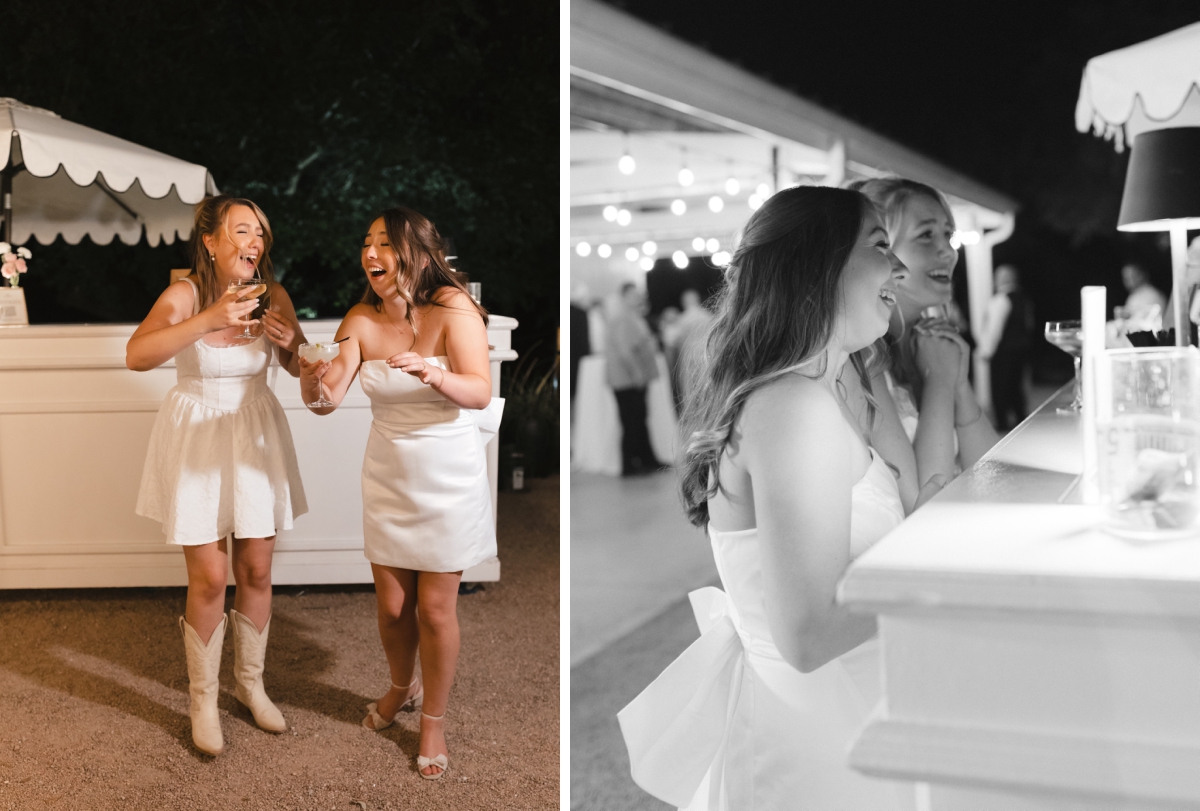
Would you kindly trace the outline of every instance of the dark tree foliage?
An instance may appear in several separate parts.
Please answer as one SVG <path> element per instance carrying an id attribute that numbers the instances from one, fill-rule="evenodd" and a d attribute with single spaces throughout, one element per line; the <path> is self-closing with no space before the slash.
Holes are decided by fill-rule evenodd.
<path id="1" fill-rule="evenodd" d="M 273 253 L 279 277 L 303 314 L 339 318 L 365 288 L 359 261 L 360 238 L 376 213 L 402 202 L 426 214 L 454 241 L 459 268 L 483 284 L 485 306 L 523 322 L 513 340 L 552 346 L 558 318 L 558 4 L 552 0 L 442 0 L 430 3 L 299 0 L 134 1 L 10 0 L 4 7 L 5 54 L 0 93 L 75 121 L 209 168 L 222 191 L 251 197 L 267 212 L 277 241 Z M 139 321 L 165 286 L 168 268 L 189 265 L 183 246 L 66 245 L 39 246 L 25 280 L 33 322 Z"/>

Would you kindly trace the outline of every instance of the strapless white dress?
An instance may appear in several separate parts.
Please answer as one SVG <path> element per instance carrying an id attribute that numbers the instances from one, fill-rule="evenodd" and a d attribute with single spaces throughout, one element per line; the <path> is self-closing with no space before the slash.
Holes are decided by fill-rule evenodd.
<path id="1" fill-rule="evenodd" d="M 266 380 L 274 346 L 264 336 L 243 345 L 212 347 L 200 339 L 175 355 L 177 383 L 166 395 L 152 429 L 135 513 L 160 522 L 169 544 L 192 545 L 211 543 L 232 534 L 240 538 L 270 537 L 293 526 L 293 519 L 308 511 L 287 417 Z M 194 312 L 200 310 L 197 297 Z"/>
<path id="2" fill-rule="evenodd" d="M 496 541 L 485 450 L 486 441 L 498 430 L 504 401 L 495 397 L 483 411 L 463 410 L 414 376 L 389 366 L 384 360 L 363 361 L 360 368 L 361 387 L 371 401 L 373 419 L 362 470 L 365 555 L 372 563 L 417 571 L 450 572 L 469 568 L 496 555 Z M 448 358 L 441 356 L 424 360 L 443 369 L 449 369 Z"/>
<path id="3" fill-rule="evenodd" d="M 637 784 L 661 800 L 692 811 L 711 809 L 715 811 L 910 811 L 917 806 L 912 785 L 875 780 L 856 773 L 846 764 L 849 747 L 881 695 L 878 641 L 874 638 L 810 673 L 802 673 L 785 662 L 771 637 L 764 597 L 762 558 L 757 529 L 723 532 L 708 528 L 724 592 L 711 586 L 689 594 L 702 636 L 618 715 Z M 874 453 L 869 469 L 852 490 L 851 555 L 856 557 L 902 521 L 904 514 L 895 479 L 879 455 Z"/>

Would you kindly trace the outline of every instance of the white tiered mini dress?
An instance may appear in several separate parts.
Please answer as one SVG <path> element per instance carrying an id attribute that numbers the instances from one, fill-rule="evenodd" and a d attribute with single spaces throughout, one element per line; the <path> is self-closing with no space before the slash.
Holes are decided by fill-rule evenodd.
<path id="1" fill-rule="evenodd" d="M 362 362 L 359 383 L 371 402 L 373 418 L 362 470 L 365 557 L 371 562 L 386 566 L 426 572 L 455 572 L 478 564 L 496 555 L 496 539 L 485 451 L 486 442 L 499 426 L 504 401 L 495 397 L 483 411 L 463 410 L 414 376 L 389 366 L 383 359 Z M 424 358 L 430 364 L 448 370 L 448 357 Z"/>
<path id="2" fill-rule="evenodd" d="M 135 512 L 162 523 L 167 542 L 182 545 L 207 544 L 232 534 L 239 538 L 271 537 L 279 530 L 292 529 L 293 519 L 308 511 L 287 418 L 266 380 L 274 346 L 262 335 L 247 344 L 217 348 L 199 339 L 176 355 L 177 384 L 166 395 L 152 430 Z M 191 279 L 187 279 L 196 297 L 194 314 L 199 312 L 199 294 Z"/>

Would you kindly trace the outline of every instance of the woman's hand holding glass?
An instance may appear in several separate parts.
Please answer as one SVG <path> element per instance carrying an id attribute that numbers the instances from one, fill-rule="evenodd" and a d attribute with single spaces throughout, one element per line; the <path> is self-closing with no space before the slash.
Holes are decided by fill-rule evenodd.
<path id="1" fill-rule="evenodd" d="M 248 330 L 250 325 L 259 324 L 258 320 L 249 317 L 258 305 L 259 301 L 257 297 L 243 300 L 245 293 L 241 288 L 235 288 L 231 286 L 226 292 L 204 311 L 209 323 L 207 331 L 214 332 L 233 327 L 244 328 Z"/>
<path id="2" fill-rule="evenodd" d="M 265 334 L 270 341 L 285 350 L 295 353 L 299 345 L 299 340 L 302 336 L 298 322 L 290 318 L 285 314 L 275 309 L 269 309 L 263 314 L 262 321 Z"/>
<path id="3" fill-rule="evenodd" d="M 302 398 L 307 406 L 314 408 L 335 408 L 337 404 L 326 398 L 322 380 L 332 367 L 332 362 L 340 352 L 339 343 L 302 343 L 298 349 Z"/>

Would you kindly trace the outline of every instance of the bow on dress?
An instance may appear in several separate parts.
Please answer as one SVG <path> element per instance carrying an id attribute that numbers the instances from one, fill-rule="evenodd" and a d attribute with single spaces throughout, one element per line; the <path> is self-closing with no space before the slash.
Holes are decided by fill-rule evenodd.
<path id="1" fill-rule="evenodd" d="M 617 715 L 629 754 L 634 782 L 648 793 L 676 807 L 688 807 L 713 763 L 721 759 L 731 718 L 736 708 L 744 671 L 745 655 L 743 642 L 735 625 L 731 601 L 722 590 L 710 586 L 690 592 L 689 598 L 702 635 Z"/>

